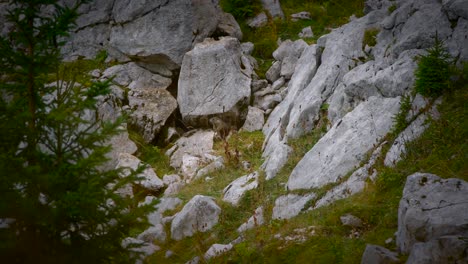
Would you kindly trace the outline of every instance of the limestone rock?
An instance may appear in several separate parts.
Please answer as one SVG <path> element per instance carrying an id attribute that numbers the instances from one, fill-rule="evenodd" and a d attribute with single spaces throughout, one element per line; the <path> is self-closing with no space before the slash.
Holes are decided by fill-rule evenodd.
<path id="1" fill-rule="evenodd" d="M 130 116 L 131 120 L 131 125 L 135 126 L 147 144 L 155 140 L 157 135 L 166 123 L 167 119 L 170 117 L 177 107 L 177 101 L 167 90 L 161 89 L 137 89 L 129 91 L 129 105 L 132 111 Z"/>
<path id="2" fill-rule="evenodd" d="M 140 185 L 149 190 L 154 191 L 158 191 L 164 187 L 164 183 L 158 177 L 152 168 L 148 166 L 137 176 L 144 178 L 136 183 Z M 140 160 L 134 156 L 130 154 L 126 153 L 121 153 L 119 156 L 119 161 L 116 167 L 119 168 L 124 168 L 122 175 L 122 177 L 125 177 L 131 174 L 130 170 L 137 170 L 140 165 L 142 164 Z"/>
<path id="3" fill-rule="evenodd" d="M 179 168 L 182 164 L 182 159 L 184 154 L 189 154 L 195 156 L 201 156 L 205 153 L 212 152 L 213 148 L 214 131 L 194 131 L 193 134 L 188 135 L 177 140 L 173 147 L 165 154 L 170 156 L 170 165 L 174 168 Z"/>
<path id="4" fill-rule="evenodd" d="M 289 57 L 293 57 L 297 59 L 300 57 L 304 49 L 308 46 L 306 42 L 300 39 L 295 41 L 287 40 L 283 41 L 281 44 L 278 48 L 278 49 L 273 52 L 273 56 L 276 60 L 281 61 Z"/>
<path id="5" fill-rule="evenodd" d="M 117 0 L 113 9 L 113 16 L 118 24 L 112 27 L 109 44 L 131 57 L 135 57 L 146 60 L 150 60 L 156 63 L 166 64 L 174 67 L 181 64 L 184 54 L 192 48 L 192 43 L 201 41 L 206 37 L 210 36 L 216 29 L 219 19 L 217 15 L 220 10 L 210 1 L 196 1 L 196 4 L 192 4 L 192 1 L 181 0 L 169 1 L 152 1 L 147 3 L 143 0 L 139 0 L 138 3 L 128 0 Z"/>
<path id="6" fill-rule="evenodd" d="M 204 256 L 205 260 L 208 260 L 214 257 L 216 257 L 223 254 L 224 253 L 230 251 L 233 247 L 233 245 L 231 244 L 225 244 L 227 245 L 221 244 L 213 244 L 207 251 Z"/>
<path id="7" fill-rule="evenodd" d="M 397 244 L 398 250 L 404 254 L 408 254 L 416 243 L 421 242 L 425 242 L 445 236 L 452 235 L 468 235 L 468 231 L 466 219 L 468 219 L 468 183 L 460 179 L 442 179 L 435 175 L 424 173 L 417 173 L 408 176 L 400 203 L 398 213 L 398 221 Z"/>
<path id="8" fill-rule="evenodd" d="M 217 157 L 210 163 L 204 167 L 197 171 L 196 178 L 197 179 L 201 178 L 202 177 L 214 172 L 225 168 L 224 159 L 222 156 L 218 156 L 220 157 Z"/>
<path id="9" fill-rule="evenodd" d="M 314 37 L 314 34 L 311 27 L 309 26 L 303 29 L 302 30 L 298 35 L 300 38 L 310 38 Z"/>
<path id="10" fill-rule="evenodd" d="M 247 20 L 247 23 L 249 27 L 254 28 L 258 28 L 262 27 L 266 25 L 268 21 L 268 19 L 267 15 L 263 12 L 252 18 Z"/>
<path id="11" fill-rule="evenodd" d="M 243 55 L 241 50 L 239 41 L 236 38 L 226 37 L 217 41 L 212 39 L 208 39 L 203 42 L 196 45 L 194 49 L 187 53 L 184 58 L 179 79 L 177 102 L 178 101 L 182 117 L 187 124 L 208 126 L 208 118 L 214 116 L 218 116 L 229 123 L 235 124 L 238 121 L 243 119 L 242 115 L 247 113 L 241 113 L 242 108 L 249 104 L 250 96 L 251 75 L 253 70 L 251 65 Z"/>
<path id="12" fill-rule="evenodd" d="M 170 174 L 172 175 L 164 175 L 162 180 L 165 185 L 168 186 L 173 183 L 180 182 L 182 181 L 181 177 L 179 175 L 175 174 Z"/>
<path id="13" fill-rule="evenodd" d="M 213 198 L 200 195 L 196 195 L 188 202 L 180 212 L 175 215 L 171 225 L 171 235 L 172 239 L 177 240 L 192 236 L 196 231 L 205 232 L 211 229 L 218 221 L 221 208 L 214 202 Z"/>
<path id="14" fill-rule="evenodd" d="M 233 205 L 237 205 L 243 195 L 246 191 L 254 189 L 258 187 L 258 178 L 259 176 L 258 171 L 250 174 L 243 176 L 235 180 L 225 187 L 223 191 L 224 196 L 223 197 L 223 201 L 229 202 Z"/>
<path id="15" fill-rule="evenodd" d="M 377 171 L 374 169 L 370 171 L 374 165 L 377 159 L 381 155 L 382 147 L 387 142 L 383 142 L 372 154 L 371 157 L 367 163 L 363 166 L 355 171 L 353 173 L 345 182 L 335 187 L 330 190 L 321 198 L 316 202 L 314 209 L 330 204 L 338 200 L 346 198 L 352 195 L 362 191 L 366 185 L 366 181 L 369 177 L 372 179 L 377 176 Z"/>
<path id="16" fill-rule="evenodd" d="M 406 154 L 406 143 L 413 141 L 417 138 L 426 130 L 429 125 L 426 122 L 427 118 L 427 114 L 421 114 L 418 118 L 411 123 L 395 140 L 389 151 L 388 151 L 384 161 L 385 166 L 390 167 L 394 167 L 398 161 L 399 161 L 403 158 L 402 156 Z"/>
<path id="17" fill-rule="evenodd" d="M 131 89 L 147 89 L 145 88 L 154 89 L 165 89 L 173 82 L 170 78 L 157 74 L 151 72 L 132 62 L 133 63 L 122 64 L 113 66 L 105 70 L 102 75 L 102 79 L 108 79 L 113 78 L 113 82 L 121 86 L 127 87 Z"/>
<path id="18" fill-rule="evenodd" d="M 240 26 L 232 15 L 233 14 L 225 13 L 221 13 L 220 16 L 220 20 L 218 25 L 217 30 L 221 32 L 225 35 L 234 37 L 238 39 L 238 40 L 242 40 L 243 36 Z"/>
<path id="19" fill-rule="evenodd" d="M 442 236 L 442 237 L 435 239 L 429 241 L 425 243 L 417 243 L 412 247 L 411 252 L 408 259 L 406 263 L 409 264 L 421 264 L 444 263 L 468 263 L 468 236 Z"/>
<path id="20" fill-rule="evenodd" d="M 263 7 L 273 18 L 278 17 L 284 19 L 284 14 L 281 8 L 280 1 L 278 0 L 261 0 L 262 5 Z"/>
<path id="21" fill-rule="evenodd" d="M 160 242 L 164 242 L 166 239 L 166 233 L 162 224 L 158 224 L 156 225 L 151 227 L 147 229 L 143 232 L 137 236 L 137 239 L 144 241 L 148 243 L 152 243 L 156 240 Z"/>
<path id="22" fill-rule="evenodd" d="M 281 62 L 277 61 L 272 64 L 272 65 L 268 70 L 265 75 L 266 79 L 270 82 L 272 83 L 279 79 L 280 78 L 281 68 Z"/>
<path id="23" fill-rule="evenodd" d="M 400 263 L 397 253 L 391 251 L 385 248 L 380 246 L 367 244 L 361 260 L 361 264 L 393 264 Z"/>
<path id="24" fill-rule="evenodd" d="M 249 218 L 247 222 L 243 223 L 237 230 L 238 233 L 242 233 L 253 228 L 257 226 L 260 226 L 264 224 L 264 214 L 262 205 L 261 207 L 257 208 L 254 213 L 252 217 Z"/>
<path id="25" fill-rule="evenodd" d="M 311 17 L 310 12 L 304 11 L 297 13 L 291 15 L 291 20 L 294 21 L 303 20 L 307 20 L 311 19 Z"/>
<path id="26" fill-rule="evenodd" d="M 243 130 L 251 132 L 255 131 L 260 130 L 262 129 L 265 122 L 264 116 L 264 112 L 261 109 L 254 107 L 249 106 L 248 111 L 247 117 L 242 129 Z"/>
<path id="27" fill-rule="evenodd" d="M 350 214 L 347 214 L 340 217 L 340 219 L 341 223 L 345 226 L 356 228 L 362 227 L 363 223 L 362 224 L 362 220 L 355 216 Z"/>
<path id="28" fill-rule="evenodd" d="M 442 2 L 444 9 L 448 12 L 449 16 L 449 18 L 453 19 L 457 17 L 461 17 L 464 19 L 468 20 L 468 8 L 465 1 L 463 0 L 443 0 Z"/>
<path id="29" fill-rule="evenodd" d="M 307 202 L 315 198 L 316 196 L 313 192 L 304 196 L 292 194 L 285 195 L 280 197 L 275 201 L 275 205 L 273 211 L 272 219 L 289 219 L 298 215 L 304 208 Z"/>
<path id="30" fill-rule="evenodd" d="M 296 166 L 290 176 L 288 182 L 288 188 L 292 190 L 297 189 L 302 189 L 317 188 L 329 183 L 335 182 L 346 175 L 350 170 L 359 165 L 366 153 L 374 147 L 390 130 L 392 126 L 392 119 L 399 109 L 399 98 L 387 98 L 371 97 L 368 101 L 361 104 L 348 114 L 339 122 L 334 125 L 315 145 Z"/>

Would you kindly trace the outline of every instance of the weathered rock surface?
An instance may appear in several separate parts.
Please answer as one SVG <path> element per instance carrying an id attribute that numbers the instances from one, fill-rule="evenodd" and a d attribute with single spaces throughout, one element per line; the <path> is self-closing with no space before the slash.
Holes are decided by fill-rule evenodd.
<path id="1" fill-rule="evenodd" d="M 340 219 L 341 223 L 345 226 L 353 227 L 354 228 L 358 228 L 363 226 L 362 220 L 359 218 L 355 216 L 350 214 L 347 214 L 340 217 Z"/>
<path id="2" fill-rule="evenodd" d="M 402 198 L 399 205 L 398 218 L 397 247 L 401 253 L 408 254 L 417 243 L 423 243 L 446 236 L 461 236 L 468 237 L 468 228 L 467 224 L 468 214 L 468 183 L 460 179 L 442 179 L 435 175 L 424 173 L 415 173 L 407 178 Z M 437 242 L 429 242 L 431 244 L 415 246 L 424 251 L 432 247 L 436 246 Z M 434 253 L 443 255 L 446 253 Z M 443 242 L 440 247 L 444 246 Z"/>
<path id="3" fill-rule="evenodd" d="M 231 244 L 213 244 L 207 251 L 204 256 L 205 260 L 208 260 L 214 257 L 221 255 L 226 252 L 230 251 L 233 247 L 233 245 Z"/>
<path id="4" fill-rule="evenodd" d="M 247 20 L 247 23 L 249 27 L 254 28 L 259 28 L 264 26 L 268 23 L 268 19 L 267 15 L 263 12 L 261 12 L 261 13 L 252 18 Z"/>
<path id="5" fill-rule="evenodd" d="M 319 65 L 319 55 L 316 44 L 306 48 L 297 63 L 297 69 L 294 73 L 288 86 L 288 93 L 285 98 L 272 112 L 263 128 L 266 139 L 264 144 L 262 156 L 266 159 L 262 167 L 265 171 L 267 180 L 273 178 L 284 165 L 292 149 L 287 144 L 287 139 L 285 136 L 285 130 L 288 123 L 289 114 L 300 93 L 310 81 L 316 70 Z"/>
<path id="6" fill-rule="evenodd" d="M 400 261 L 398 257 L 398 254 L 380 246 L 367 244 L 361 260 L 361 264 L 393 264 L 400 263 Z"/>
<path id="7" fill-rule="evenodd" d="M 329 183 L 335 182 L 346 175 L 349 171 L 359 165 L 367 152 L 377 145 L 380 141 L 391 129 L 393 117 L 399 110 L 399 98 L 389 98 L 371 97 L 369 100 L 361 104 L 348 114 L 331 128 L 304 157 L 297 165 L 292 172 L 288 181 L 288 188 L 292 190 L 299 189 L 317 188 Z"/>
<path id="8" fill-rule="evenodd" d="M 217 1 L 203 0 L 161 0 L 148 2 L 143 0 L 134 1 L 124 0 L 117 0 L 113 1 L 94 1 L 84 6 L 80 10 L 84 15 L 78 20 L 77 30 L 64 50 L 68 57 L 79 56 L 93 57 L 99 51 L 105 49 L 115 51 L 128 57 L 161 65 L 171 70 L 180 67 L 184 54 L 192 48 L 194 44 L 202 41 L 206 38 L 215 34 L 222 35 L 231 35 L 235 37 L 241 37 L 238 24 L 232 17 L 221 10 Z"/>
<path id="9" fill-rule="evenodd" d="M 425 243 L 417 243 L 413 246 L 409 257 L 406 263 L 409 264 L 417 264 L 448 263 L 468 263 L 468 236 L 443 236 L 436 239 L 431 240 Z"/>
<path id="10" fill-rule="evenodd" d="M 258 178 L 259 176 L 258 171 L 250 174 L 243 176 L 235 180 L 228 185 L 223 191 L 224 196 L 222 200 L 228 202 L 233 205 L 237 205 L 245 192 L 254 189 L 258 187 Z"/>
<path id="11" fill-rule="evenodd" d="M 200 195 L 196 195 L 188 202 L 180 212 L 175 215 L 171 225 L 171 235 L 172 239 L 177 240 L 192 236 L 196 231 L 205 232 L 211 229 L 218 221 L 221 208 L 214 202 L 213 198 Z"/>
<path id="12" fill-rule="evenodd" d="M 243 119 L 247 113 L 243 113 L 244 109 L 249 104 L 250 94 L 251 75 L 253 69 L 248 60 L 243 54 L 241 50 L 239 41 L 235 38 L 225 37 L 217 41 L 212 39 L 208 39 L 203 42 L 195 45 L 195 48 L 186 54 L 183 61 L 179 80 L 177 101 L 178 101 L 182 117 L 187 124 L 202 126 L 208 126 L 208 121 L 210 117 L 217 116 L 221 117 L 224 121 L 234 124 Z"/>
<path id="13" fill-rule="evenodd" d="M 280 197 L 275 201 L 275 205 L 273 211 L 272 219 L 289 219 L 298 215 L 304 208 L 307 202 L 315 198 L 316 196 L 313 192 L 304 196 L 292 194 L 285 195 Z"/>
<path id="14" fill-rule="evenodd" d="M 248 219 L 247 222 L 243 223 L 237 230 L 238 233 L 241 233 L 251 229 L 257 226 L 260 226 L 264 224 L 264 213 L 262 205 L 261 207 L 257 208 L 254 213 L 253 216 Z"/>
<path id="15" fill-rule="evenodd" d="M 264 113 L 261 109 L 254 107 L 249 106 L 248 109 L 248 113 L 246 119 L 243 126 L 242 125 L 242 130 L 248 131 L 251 132 L 255 131 L 260 130 L 262 129 L 265 122 Z"/>
<path id="16" fill-rule="evenodd" d="M 189 154 L 195 156 L 201 156 L 205 153 L 209 153 L 213 151 L 213 147 L 214 131 L 195 131 L 191 133 L 194 133 L 183 137 L 177 140 L 173 147 L 169 149 L 166 155 L 170 156 L 170 165 L 174 168 L 180 168 L 182 164 L 182 159 L 184 154 Z"/>
<path id="17" fill-rule="evenodd" d="M 158 191 L 164 187 L 164 183 L 158 177 L 152 168 L 148 166 L 140 173 L 136 176 L 143 178 L 140 180 L 136 183 L 147 189 L 153 191 Z M 122 173 L 122 177 L 125 177 L 131 174 L 131 170 L 136 171 L 140 166 L 144 166 L 139 159 L 132 155 L 127 153 L 121 153 L 119 156 L 119 161 L 116 167 L 119 168 L 124 168 Z"/>
<path id="18" fill-rule="evenodd" d="M 281 6 L 280 1 L 276 0 L 261 0 L 262 5 L 265 10 L 269 12 L 269 13 L 273 18 L 278 17 L 284 19 L 284 14 L 281 8 Z"/>
<path id="19" fill-rule="evenodd" d="M 330 204 L 338 200 L 346 198 L 352 195 L 362 191 L 366 185 L 366 181 L 369 177 L 373 180 L 377 175 L 377 171 L 374 169 L 372 169 L 377 159 L 381 155 L 382 146 L 387 142 L 383 142 L 372 154 L 371 157 L 367 163 L 363 166 L 358 169 L 343 183 L 335 187 L 330 190 L 322 197 L 316 202 L 314 209 Z"/>
<path id="20" fill-rule="evenodd" d="M 160 249 L 159 247 L 151 243 L 148 243 L 139 239 L 128 237 L 123 240 L 121 244 L 123 248 L 125 248 L 129 247 L 131 251 L 142 253 L 142 259 L 153 254 Z M 137 261 L 137 263 L 143 263 L 138 261 Z"/>
<path id="21" fill-rule="evenodd" d="M 132 111 L 130 115 L 131 121 L 131 125 L 137 128 L 137 130 L 142 136 L 146 143 L 150 143 L 155 140 L 158 134 L 165 125 L 167 120 L 177 108 L 177 101 L 167 90 L 161 89 L 134 89 L 129 92 L 129 106 Z"/>

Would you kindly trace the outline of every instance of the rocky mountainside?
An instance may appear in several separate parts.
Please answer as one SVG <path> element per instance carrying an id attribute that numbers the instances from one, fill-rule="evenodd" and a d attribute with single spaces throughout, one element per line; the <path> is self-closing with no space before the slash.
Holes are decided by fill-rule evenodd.
<path id="1" fill-rule="evenodd" d="M 101 119 L 114 119 L 122 113 L 129 113 L 128 128 L 139 135 L 146 144 L 165 148 L 173 174 L 159 175 L 150 167 L 142 172 L 143 180 L 135 183 L 151 193 L 142 204 L 161 199 L 155 211 L 148 217 L 151 227 L 122 244 L 141 243 L 140 250 L 149 256 L 178 243 L 223 228 L 222 210 L 236 210 L 248 192 L 259 190 L 264 182 L 280 180 L 282 192 L 269 204 L 253 201 L 249 208 L 254 208 L 238 227 L 238 238 L 215 241 L 201 256 L 194 256 L 190 263 L 204 262 L 231 250 L 245 239 L 243 234 L 267 223 L 295 218 L 302 213 L 317 210 L 365 190 L 368 183 L 380 177 L 375 165 L 381 159 L 387 167 L 393 167 L 405 156 L 407 142 L 415 140 L 429 127 L 425 121 L 439 118 L 437 107 L 443 99 L 429 100 L 412 92 L 418 56 L 424 55 L 436 36 L 443 41 L 459 66 L 468 60 L 468 2 L 464 0 L 367 0 L 363 17 L 351 17 L 348 23 L 319 38 L 313 45 L 303 40 L 282 40 L 273 55 L 275 61 L 262 79 L 255 73 L 258 63 L 252 55 L 253 43 L 242 43 L 242 31 L 233 16 L 222 11 L 217 0 L 170 0 L 147 1 L 112 0 L 108 1 L 93 1 L 81 8 L 82 15 L 63 52 L 67 60 L 93 58 L 105 49 L 114 66 L 91 72 L 93 78 L 104 80 L 112 78 L 112 95 L 101 100 L 99 115 Z M 417 173 L 408 177 L 398 211 L 397 254 L 379 246 L 367 245 L 361 263 L 398 263 L 400 255 L 408 255 L 408 263 L 468 263 L 468 183 L 460 179 L 442 179 L 433 174 Z M 261 131 L 264 136 L 261 167 L 244 159 L 227 139 L 238 131 Z M 124 133 L 110 141 L 114 148 L 108 166 L 136 168 L 141 162 L 136 144 Z M 218 181 L 214 174 L 232 173 L 226 168 L 231 159 L 236 159 L 245 173 L 206 195 L 178 195 L 184 190 Z M 286 179 L 275 179 L 294 154 L 292 142 L 321 128 L 325 131 L 294 167 Z M 404 97 L 410 98 L 410 110 L 407 115 L 408 126 L 390 143 L 388 139 Z M 267 14 L 285 19 L 279 1 L 261 1 Z M 120 195 L 133 195 L 132 185 L 120 189 Z M 295 240 L 307 239 L 307 234 L 281 238 Z M 214 150 L 216 144 L 223 144 L 224 156 Z M 167 249 L 163 254 L 169 259 L 177 253 Z M 7 3 L 0 3 L 0 10 L 6 10 Z M 305 229 L 300 235 L 313 232 Z"/>

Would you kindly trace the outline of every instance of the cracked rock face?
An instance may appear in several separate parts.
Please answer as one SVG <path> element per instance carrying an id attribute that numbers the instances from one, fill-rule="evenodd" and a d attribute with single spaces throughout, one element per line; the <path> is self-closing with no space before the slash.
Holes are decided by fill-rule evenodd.
<path id="1" fill-rule="evenodd" d="M 179 240 L 183 239 L 183 238 L 192 236 L 196 231 L 205 232 L 210 230 L 218 221 L 221 208 L 215 203 L 213 198 L 208 196 L 196 195 L 188 202 L 180 212 L 176 214 L 172 222 L 171 229 L 171 235 L 172 239 Z"/>
<path id="2" fill-rule="evenodd" d="M 460 179 L 442 179 L 436 175 L 425 173 L 415 173 L 407 178 L 402 198 L 399 205 L 398 218 L 397 247 L 400 252 L 406 254 L 410 253 L 419 242 L 427 242 L 445 236 L 454 235 L 468 237 L 468 183 Z"/>
<path id="3" fill-rule="evenodd" d="M 371 97 L 369 100 L 361 104 L 332 127 L 303 158 L 297 165 L 292 172 L 288 181 L 288 188 L 292 190 L 301 189 L 318 188 L 337 181 L 360 163 L 365 157 L 366 153 L 376 146 L 379 142 L 391 129 L 393 117 L 399 110 L 399 106 L 400 98 L 389 98 Z"/>
<path id="4" fill-rule="evenodd" d="M 207 39 L 203 42 L 196 45 L 194 49 L 187 53 L 184 58 L 179 79 L 177 100 L 179 104 L 181 114 L 183 119 L 187 124 L 195 126 L 208 126 L 208 119 L 214 116 L 220 116 L 225 122 L 236 124 L 243 119 L 245 119 L 246 109 L 250 100 L 250 93 L 251 75 L 253 70 L 251 65 L 247 58 L 243 56 L 240 44 L 236 38 L 226 37 L 218 41 L 211 39 Z"/>
<path id="5" fill-rule="evenodd" d="M 67 57 L 72 58 L 77 56 L 94 57 L 99 51 L 104 49 L 128 58 L 141 60 L 155 64 L 163 65 L 172 70 L 179 68 L 184 54 L 192 48 L 194 44 L 202 41 L 216 32 L 237 37 L 242 36 L 236 21 L 228 18 L 220 8 L 217 1 L 205 0 L 157 0 L 153 1 L 141 0 L 113 0 L 99 1 L 95 0 L 81 7 L 79 11 L 84 14 L 78 19 L 76 31 L 71 37 L 70 41 L 63 50 Z"/>

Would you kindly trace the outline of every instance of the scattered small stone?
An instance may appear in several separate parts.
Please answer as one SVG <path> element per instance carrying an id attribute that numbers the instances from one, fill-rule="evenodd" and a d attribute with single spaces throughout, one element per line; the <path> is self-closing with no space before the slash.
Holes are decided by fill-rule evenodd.
<path id="1" fill-rule="evenodd" d="M 362 226 L 362 220 L 357 217 L 350 214 L 348 214 L 341 216 L 340 219 L 343 225 L 345 226 L 349 226 L 355 228 L 363 227 Z"/>
<path id="2" fill-rule="evenodd" d="M 394 242 L 393 238 L 389 238 L 385 240 L 385 244 L 387 245 L 393 243 Z"/>
<path id="3" fill-rule="evenodd" d="M 314 37 L 314 34 L 311 27 L 310 26 L 303 29 L 302 30 L 298 35 L 300 38 L 310 38 Z"/>
<path id="4" fill-rule="evenodd" d="M 302 12 L 301 12 L 294 14 L 291 15 L 291 20 L 295 22 L 299 20 L 307 20 L 311 19 L 310 12 L 304 11 Z"/>
<path id="5" fill-rule="evenodd" d="M 165 256 L 165 258 L 169 258 L 174 254 L 171 250 L 167 250 L 169 251 L 166 251 Z"/>

